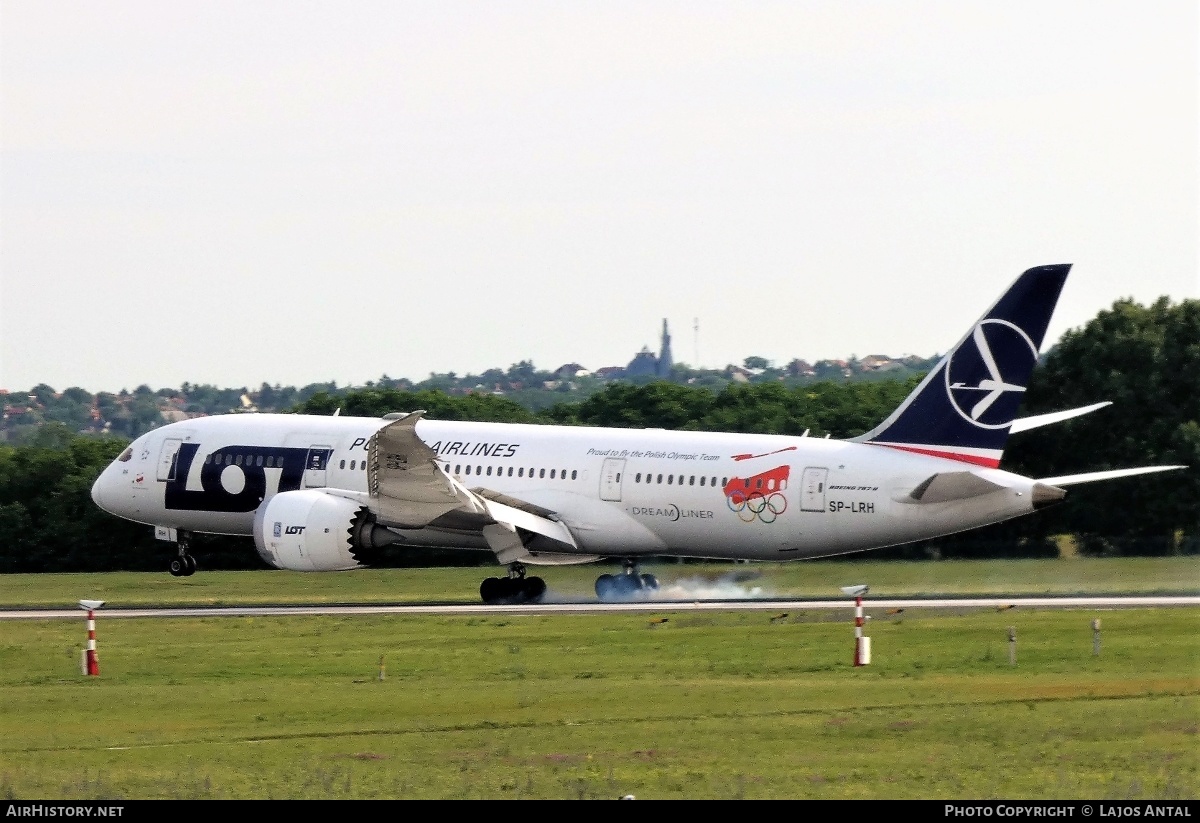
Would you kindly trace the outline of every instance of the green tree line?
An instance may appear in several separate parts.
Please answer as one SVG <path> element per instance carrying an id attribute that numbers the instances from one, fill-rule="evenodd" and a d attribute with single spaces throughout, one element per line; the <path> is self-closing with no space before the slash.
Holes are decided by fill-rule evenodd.
<path id="1" fill-rule="evenodd" d="M 1110 399 L 1114 406 L 1071 421 L 1013 436 L 1005 455 L 1004 468 L 1038 478 L 1120 467 L 1171 463 L 1191 466 L 1189 470 L 1071 487 L 1067 502 L 1021 519 L 959 535 L 866 553 L 870 557 L 914 558 L 1058 555 L 1058 536 L 1071 535 L 1083 553 L 1105 555 L 1200 553 L 1200 300 L 1172 304 L 1166 297 L 1149 306 L 1121 300 L 1083 327 L 1069 332 L 1043 359 L 1026 393 L 1025 414 L 1039 414 Z M 731 383 L 719 390 L 667 382 L 614 383 L 583 401 L 533 411 L 508 398 L 489 394 L 450 395 L 438 390 L 409 391 L 378 387 L 342 394 L 322 391 L 292 409 L 298 413 L 376 416 L 424 408 L 431 419 L 777 433 L 842 438 L 864 433 L 888 415 L 917 384 L 913 379 L 869 382 L 823 382 L 802 386 Z M 94 507 L 89 492 L 95 477 L 129 442 L 121 437 L 76 436 L 64 422 L 42 426 L 29 445 L 0 446 L 0 573 L 163 569 L 173 547 L 153 539 L 150 528 L 115 518 Z M 262 566 L 248 539 L 197 536 L 192 548 L 205 568 L 257 568 Z M 478 553 L 428 552 L 415 562 L 477 562 Z"/>

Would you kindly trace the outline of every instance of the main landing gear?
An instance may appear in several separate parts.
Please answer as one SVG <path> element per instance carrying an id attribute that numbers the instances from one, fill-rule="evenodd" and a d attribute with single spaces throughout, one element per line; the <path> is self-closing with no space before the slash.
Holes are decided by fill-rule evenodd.
<path id="1" fill-rule="evenodd" d="M 180 577 L 193 575 L 197 568 L 196 560 L 188 551 L 190 544 L 190 534 L 182 530 L 178 532 L 176 545 L 178 553 L 178 557 L 171 559 L 169 566 L 169 571 L 172 576 Z"/>
<path id="2" fill-rule="evenodd" d="M 623 571 L 620 575 L 603 574 L 595 581 L 595 590 L 598 598 L 602 601 L 625 600 L 651 594 L 659 588 L 658 579 L 652 574 L 639 573 L 636 561 L 632 559 L 625 559 Z"/>
<path id="3" fill-rule="evenodd" d="M 484 580 L 480 587 L 481 599 L 487 604 L 514 604 L 539 602 L 546 590 L 545 581 L 539 577 L 526 577 L 526 567 L 518 561 L 509 565 L 508 576 L 504 578 L 491 577 Z"/>

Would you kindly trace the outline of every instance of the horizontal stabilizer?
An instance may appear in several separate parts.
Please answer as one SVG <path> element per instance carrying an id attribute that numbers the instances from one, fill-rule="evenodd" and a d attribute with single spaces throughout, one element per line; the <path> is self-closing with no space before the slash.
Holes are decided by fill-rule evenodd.
<path id="1" fill-rule="evenodd" d="M 1188 468 L 1186 465 L 1171 465 L 1169 466 L 1155 466 L 1091 472 L 1072 475 L 1041 479 L 1037 482 L 1055 486 L 1067 486 L 1099 481 L 1166 471 L 1178 470 Z"/>
<path id="2" fill-rule="evenodd" d="M 971 498 L 1007 488 L 969 471 L 935 473 L 917 486 L 907 497 L 907 501 L 924 504 L 938 503 Z"/>
<path id="3" fill-rule="evenodd" d="M 1112 404 L 1110 400 L 1083 407 L 1039 415 L 1018 418 L 1010 426 L 1009 433 L 1013 434 L 1056 423 L 1089 413 Z"/>

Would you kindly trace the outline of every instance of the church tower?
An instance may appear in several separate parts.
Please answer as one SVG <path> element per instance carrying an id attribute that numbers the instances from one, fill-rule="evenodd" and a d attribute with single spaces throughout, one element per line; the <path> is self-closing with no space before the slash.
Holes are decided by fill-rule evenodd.
<path id="1" fill-rule="evenodd" d="M 671 338 L 668 329 L 667 319 L 663 318 L 663 324 L 662 335 L 660 352 L 657 365 L 657 376 L 661 378 L 670 378 L 673 363 L 673 359 L 671 351 Z"/>

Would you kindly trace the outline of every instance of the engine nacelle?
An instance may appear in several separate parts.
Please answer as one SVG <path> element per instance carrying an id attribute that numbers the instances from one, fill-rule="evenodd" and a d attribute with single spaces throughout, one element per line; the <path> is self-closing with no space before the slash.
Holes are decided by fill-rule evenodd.
<path id="1" fill-rule="evenodd" d="M 322 491 L 309 489 L 275 494 L 255 514 L 253 535 L 258 554 L 274 568 L 301 571 L 333 571 L 348 570 L 370 565 L 378 556 L 378 549 L 404 539 L 374 523 L 369 511 L 358 502 Z"/>

